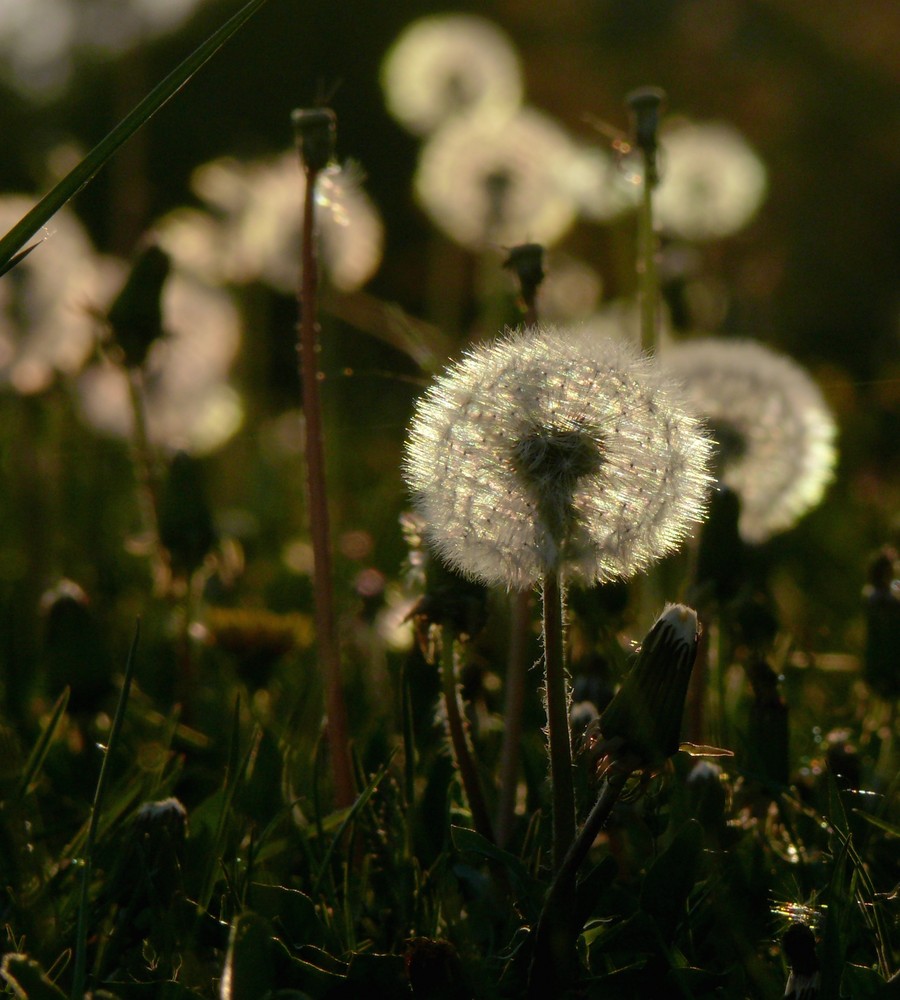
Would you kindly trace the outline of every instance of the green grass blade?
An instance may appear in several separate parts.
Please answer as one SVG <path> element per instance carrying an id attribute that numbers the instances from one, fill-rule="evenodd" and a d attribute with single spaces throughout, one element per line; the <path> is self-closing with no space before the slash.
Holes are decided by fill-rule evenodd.
<path id="1" fill-rule="evenodd" d="M 124 678 L 107 744 L 104 753 L 91 812 L 91 817 L 83 859 L 81 890 L 77 923 L 72 992 L 72 1000 L 80 1000 L 84 995 L 86 971 L 86 943 L 88 899 L 92 865 L 92 856 L 107 783 L 108 763 L 118 743 L 134 674 L 135 656 L 140 636 L 140 619 L 138 619 L 126 662 Z"/>
<path id="2" fill-rule="evenodd" d="M 221 46 L 264 4 L 267 0 L 250 0 L 246 4 L 170 73 L 46 195 L 0 240 L 0 273 L 7 269 L 20 249 L 53 215 L 85 186 L 118 149 L 173 97 Z"/>
<path id="3" fill-rule="evenodd" d="M 17 790 L 19 799 L 25 795 L 41 769 L 60 722 L 68 705 L 70 690 L 67 686 L 56 702 L 50 719 L 37 742 L 23 770 Z"/>

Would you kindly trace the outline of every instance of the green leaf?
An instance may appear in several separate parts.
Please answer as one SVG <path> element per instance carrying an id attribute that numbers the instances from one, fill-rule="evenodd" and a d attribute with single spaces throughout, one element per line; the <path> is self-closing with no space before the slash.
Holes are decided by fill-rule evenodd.
<path id="1" fill-rule="evenodd" d="M 700 862 L 703 854 L 703 833 L 701 825 L 695 820 L 689 820 L 678 832 L 669 846 L 654 862 L 646 873 L 641 892 L 641 905 L 644 911 L 652 915 L 666 940 L 670 940 L 679 921 L 684 914 L 688 897 L 698 878 Z"/>
<path id="2" fill-rule="evenodd" d="M 7 982 L 16 996 L 22 1000 L 65 1000 L 65 994 L 49 979 L 39 963 L 23 954 L 14 953 L 6 955 L 0 968 L 0 974 Z"/>
<path id="3" fill-rule="evenodd" d="M 121 146 L 170 100 L 227 40 L 264 4 L 267 0 L 251 0 L 245 5 L 156 86 L 139 104 L 0 240 L 0 275 L 10 266 L 23 245 L 64 205 L 82 189 Z"/>
<path id="4" fill-rule="evenodd" d="M 849 997 L 853 1000 L 887 1000 L 889 993 L 888 985 L 878 972 L 868 967 L 854 965 L 847 963 L 844 968 L 841 980 L 840 992 L 842 997 Z"/>
<path id="5" fill-rule="evenodd" d="M 255 911 L 279 926 L 282 932 L 281 937 L 289 944 L 297 947 L 303 944 L 312 944 L 321 946 L 324 942 L 324 934 L 313 900 L 303 892 L 283 886 L 252 882 L 249 889 L 248 905 Z"/>
<path id="6" fill-rule="evenodd" d="M 900 837 L 900 827 L 890 823 L 879 817 L 858 809 L 853 809 L 853 812 L 867 822 L 882 830 L 891 836 L 896 837 Z"/>
<path id="7" fill-rule="evenodd" d="M 464 827 L 451 826 L 451 840 L 457 851 L 473 854 L 480 859 L 492 862 L 500 866 L 509 878 L 520 905 L 526 913 L 531 914 L 530 919 L 537 919 L 539 907 L 544 891 L 544 885 L 530 875 L 518 858 L 497 846 L 475 831 Z"/>
<path id="8" fill-rule="evenodd" d="M 220 1000 L 259 1000 L 273 988 L 273 957 L 274 946 L 272 929 L 267 920 L 255 913 L 245 912 L 235 919 L 231 931 L 225 965 L 222 976 Z"/>

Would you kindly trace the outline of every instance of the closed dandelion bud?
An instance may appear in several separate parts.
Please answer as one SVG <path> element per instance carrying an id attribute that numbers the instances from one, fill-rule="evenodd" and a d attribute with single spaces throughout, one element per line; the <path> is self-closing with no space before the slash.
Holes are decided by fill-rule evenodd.
<path id="1" fill-rule="evenodd" d="M 767 784 L 786 786 L 789 779 L 789 710 L 781 695 L 779 688 L 780 679 L 762 655 L 752 655 L 745 668 L 753 691 L 753 699 L 749 707 L 745 768 L 750 774 Z"/>
<path id="2" fill-rule="evenodd" d="M 866 622 L 866 640 L 864 656 L 864 668 L 867 681 L 878 694 L 889 700 L 897 698 L 900 693 L 900 581 L 893 578 L 898 554 L 893 549 L 885 548 L 874 559 L 869 570 L 869 582 L 863 590 Z"/>
<path id="3" fill-rule="evenodd" d="M 187 811 L 177 798 L 171 797 L 160 801 L 144 803 L 138 810 L 135 821 L 135 839 L 142 867 L 152 885 L 151 897 L 157 906 L 165 907 L 181 884 L 181 870 L 186 840 Z"/>
<path id="4" fill-rule="evenodd" d="M 130 368 L 137 368 L 143 365 L 150 345 L 163 334 L 162 301 L 163 286 L 170 272 L 170 260 L 167 254 L 157 246 L 150 246 L 138 257 L 124 286 L 108 311 L 107 318 L 115 342 L 123 352 L 125 365 Z"/>
<path id="5" fill-rule="evenodd" d="M 67 685 L 70 689 L 69 709 L 75 713 L 96 709 L 98 701 L 109 689 L 112 666 L 101 627 L 90 607 L 88 596 L 78 583 L 64 578 L 41 596 L 41 609 L 44 619 L 42 662 L 47 693 L 55 697 Z"/>
<path id="6" fill-rule="evenodd" d="M 170 554 L 172 567 L 175 572 L 189 575 L 200 566 L 217 539 L 207 499 L 204 479 L 200 462 L 182 451 L 174 456 L 162 491 L 159 514 L 160 541 Z"/>
<path id="7" fill-rule="evenodd" d="M 699 640 L 699 625 L 696 612 L 684 605 L 667 605 L 647 635 L 632 667 L 619 690 L 600 718 L 599 728 L 603 743 L 618 754 L 630 758 L 636 768 L 656 770 L 679 749 L 681 725 L 685 699 Z"/>
<path id="8" fill-rule="evenodd" d="M 545 276 L 543 265 L 544 259 L 544 247 L 537 243 L 526 243 L 514 247 L 509 250 L 507 258 L 503 264 L 504 268 L 514 273 L 519 281 L 522 297 L 526 304 L 533 304 L 537 291 Z"/>
<path id="9" fill-rule="evenodd" d="M 805 923 L 797 922 L 791 925 L 782 937 L 782 947 L 791 970 L 787 982 L 783 1000 L 816 1000 L 820 992 L 819 962 L 816 953 L 815 935 Z"/>
<path id="10" fill-rule="evenodd" d="M 408 616 L 415 622 L 421 640 L 425 638 L 432 626 L 450 625 L 455 636 L 462 639 L 472 639 L 483 629 L 488 614 L 486 586 L 461 575 L 437 558 L 429 558 L 425 565 L 425 592 Z"/>
<path id="11" fill-rule="evenodd" d="M 656 155 L 658 147 L 658 133 L 661 113 L 665 99 L 665 92 L 659 88 L 649 86 L 636 89 L 627 95 L 626 102 L 631 110 L 633 119 L 633 134 L 634 144 L 645 154 L 647 169 L 647 180 L 652 186 L 658 181 Z"/>
<path id="12" fill-rule="evenodd" d="M 316 108 L 314 109 L 296 109 L 290 114 L 298 150 L 306 169 L 313 171 L 321 171 L 334 159 L 336 138 L 336 114 L 329 108 Z"/>

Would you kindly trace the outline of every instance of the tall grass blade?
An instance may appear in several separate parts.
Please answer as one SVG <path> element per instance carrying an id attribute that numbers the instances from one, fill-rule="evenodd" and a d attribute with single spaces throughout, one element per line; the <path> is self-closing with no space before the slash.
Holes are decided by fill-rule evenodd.
<path id="1" fill-rule="evenodd" d="M 10 267 L 18 251 L 64 205 L 82 189 L 121 146 L 173 97 L 227 40 L 241 28 L 267 0 L 250 0 L 169 74 L 46 195 L 0 240 L 0 275 Z"/>
<path id="2" fill-rule="evenodd" d="M 42 767 L 60 722 L 66 710 L 70 694 L 70 688 L 66 687 L 55 703 L 51 717 L 43 731 L 25 765 L 17 790 L 18 797 L 22 798 L 28 791 Z"/>

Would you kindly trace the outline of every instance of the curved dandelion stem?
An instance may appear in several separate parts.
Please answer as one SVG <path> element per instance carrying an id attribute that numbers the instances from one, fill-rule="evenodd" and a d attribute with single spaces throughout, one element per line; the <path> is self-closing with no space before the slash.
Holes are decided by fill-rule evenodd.
<path id="1" fill-rule="evenodd" d="M 581 928 L 577 925 L 576 876 L 594 841 L 607 820 L 632 771 L 629 766 L 615 766 L 610 768 L 597 800 L 577 837 L 567 852 L 548 891 L 535 934 L 535 942 L 527 997 L 544 997 L 566 977 L 566 971 L 578 960 L 574 953 L 574 945 Z"/>
<path id="2" fill-rule="evenodd" d="M 490 841 L 494 842 L 494 836 L 462 716 L 460 705 L 456 668 L 456 644 L 453 628 L 445 623 L 441 631 L 441 658 L 440 665 L 443 695 L 446 709 L 449 735 L 454 756 L 472 816 L 476 831 Z"/>
<path id="3" fill-rule="evenodd" d="M 559 871 L 575 835 L 575 802 L 569 719 L 569 694 L 565 668 L 563 642 L 563 606 L 564 594 L 557 571 L 549 571 L 543 577 L 543 627 L 545 670 L 547 727 L 552 791 L 553 833 L 552 858 L 554 871 Z"/>
<path id="4" fill-rule="evenodd" d="M 340 809 L 351 805 L 355 799 L 353 771 L 349 752 L 347 716 L 342 684 L 340 654 L 336 631 L 332 594 L 332 569 L 324 460 L 323 435 L 318 383 L 316 302 L 318 279 L 315 246 L 315 189 L 319 168 L 305 164 L 306 181 L 302 233 L 302 260 L 299 299 L 299 350 L 305 433 L 305 450 L 311 539 L 313 550 L 316 635 L 320 660 L 324 669 L 326 690 L 327 732 L 334 778 L 336 803 Z"/>

